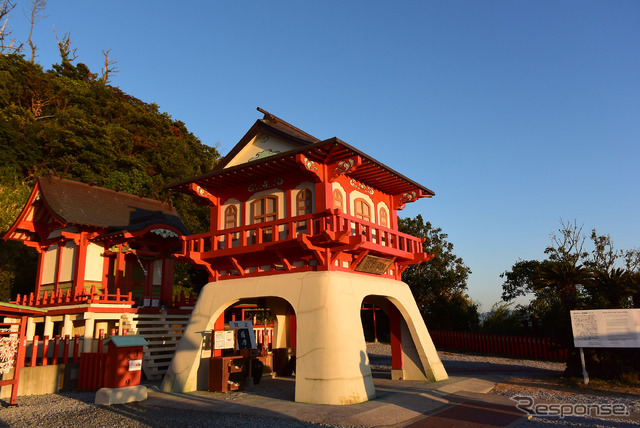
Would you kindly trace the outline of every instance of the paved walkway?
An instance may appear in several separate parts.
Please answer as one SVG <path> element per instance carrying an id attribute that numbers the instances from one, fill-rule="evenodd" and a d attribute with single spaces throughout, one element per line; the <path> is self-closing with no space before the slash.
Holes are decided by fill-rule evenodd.
<path id="1" fill-rule="evenodd" d="M 336 425 L 374 427 L 506 427 L 524 421 L 526 416 L 515 408 L 514 403 L 506 397 L 486 394 L 495 385 L 492 381 L 469 377 L 453 376 L 448 380 L 440 382 L 394 381 L 387 379 L 374 378 L 377 398 L 360 404 L 339 406 L 294 403 L 295 378 L 267 378 L 250 389 L 224 394 L 198 391 L 184 394 L 160 392 L 157 387 L 149 387 L 147 405 L 228 413 L 287 418 L 311 422 Z"/>

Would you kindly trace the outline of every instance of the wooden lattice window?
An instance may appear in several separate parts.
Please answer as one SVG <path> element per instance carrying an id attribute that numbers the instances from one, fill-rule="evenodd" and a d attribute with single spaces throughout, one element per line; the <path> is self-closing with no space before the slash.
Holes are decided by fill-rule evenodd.
<path id="1" fill-rule="evenodd" d="M 310 190 L 306 189 L 301 189 L 298 193 L 296 198 L 297 214 L 298 215 L 310 214 L 312 211 L 312 194 Z"/>
<path id="2" fill-rule="evenodd" d="M 252 223 L 258 223 L 274 221 L 278 218 L 277 209 L 278 202 L 276 196 L 266 196 L 256 200 L 252 204 L 252 208 L 253 214 Z M 267 242 L 272 241 L 272 236 L 273 228 L 270 227 L 262 229 L 262 241 Z"/>
<path id="3" fill-rule="evenodd" d="M 272 221 L 277 219 L 277 196 L 266 196 L 256 200 L 252 203 L 253 211 L 253 216 L 252 223 L 256 223 L 267 222 Z"/>
<path id="4" fill-rule="evenodd" d="M 381 226 L 385 227 L 389 227 L 389 222 L 387 210 L 385 208 L 381 207 L 379 211 L 379 222 Z"/>
<path id="5" fill-rule="evenodd" d="M 368 203 L 363 199 L 359 198 L 354 201 L 354 205 L 355 211 L 354 215 L 356 218 L 371 222 L 371 209 Z"/>
<path id="6" fill-rule="evenodd" d="M 337 208 L 344 212 L 343 203 L 343 197 L 341 192 L 337 189 L 333 191 L 333 194 L 334 208 Z"/>
<path id="7" fill-rule="evenodd" d="M 231 205 L 232 206 L 228 206 L 225 210 L 225 229 L 233 228 L 237 226 L 238 224 L 237 220 L 238 218 L 237 209 L 235 206 Z"/>

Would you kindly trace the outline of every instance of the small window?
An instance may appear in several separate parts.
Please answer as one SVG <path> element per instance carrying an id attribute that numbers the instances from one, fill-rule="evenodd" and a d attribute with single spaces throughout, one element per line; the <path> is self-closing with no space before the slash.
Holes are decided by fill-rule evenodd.
<path id="1" fill-rule="evenodd" d="M 272 221 L 277 219 L 277 197 L 273 196 L 265 196 L 253 202 L 253 216 L 252 223 L 256 223 L 267 222 Z"/>
<path id="2" fill-rule="evenodd" d="M 343 198 L 342 193 L 338 190 L 337 189 L 333 191 L 334 208 L 337 208 L 344 212 L 343 203 Z"/>
<path id="3" fill-rule="evenodd" d="M 363 199 L 359 198 L 354 201 L 355 210 L 354 214 L 356 218 L 364 220 L 371 223 L 371 210 L 369 204 Z"/>
<path id="4" fill-rule="evenodd" d="M 302 189 L 297 195 L 296 199 L 297 203 L 297 215 L 311 214 L 312 210 L 312 198 L 311 191 L 307 189 Z"/>
<path id="5" fill-rule="evenodd" d="M 238 225 L 237 220 L 238 216 L 237 215 L 237 209 L 235 206 L 231 205 L 232 206 L 228 206 L 225 210 L 225 229 L 233 228 L 237 226 Z"/>
<path id="6" fill-rule="evenodd" d="M 386 227 L 388 228 L 389 226 L 388 214 L 386 209 L 384 208 L 380 208 L 379 213 L 379 222 L 381 226 Z"/>
<path id="7" fill-rule="evenodd" d="M 278 218 L 277 211 L 277 196 L 265 196 L 253 202 L 252 207 L 253 214 L 252 223 L 260 223 L 273 221 Z M 262 229 L 262 242 L 268 242 L 272 241 L 273 229 L 271 226 L 266 228 Z"/>

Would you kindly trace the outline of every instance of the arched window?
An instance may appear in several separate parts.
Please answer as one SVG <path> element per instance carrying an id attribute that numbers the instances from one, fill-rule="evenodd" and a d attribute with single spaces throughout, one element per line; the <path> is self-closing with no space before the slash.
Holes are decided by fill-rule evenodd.
<path id="1" fill-rule="evenodd" d="M 312 213 L 312 192 L 307 189 L 303 189 L 298 192 L 296 199 L 296 214 L 298 216 Z M 307 220 L 303 221 L 299 221 L 297 224 L 297 233 L 307 233 Z"/>
<path id="2" fill-rule="evenodd" d="M 337 189 L 333 191 L 333 194 L 334 208 L 337 208 L 344 212 L 343 203 L 343 197 L 341 191 Z"/>
<path id="3" fill-rule="evenodd" d="M 367 202 L 363 199 L 359 198 L 354 201 L 355 214 L 354 212 L 355 217 L 366 221 L 371 222 L 371 209 Z"/>
<path id="4" fill-rule="evenodd" d="M 277 210 L 278 205 L 276 196 L 265 196 L 256 200 L 252 204 L 252 224 L 272 221 L 278 219 Z M 268 227 L 263 229 L 262 230 L 262 242 L 268 242 L 272 241 L 272 237 L 273 227 Z"/>
<path id="5" fill-rule="evenodd" d="M 300 215 L 309 214 L 312 212 L 312 194 L 310 190 L 307 189 L 303 189 L 298 192 L 296 199 L 296 205 L 297 209 L 296 211 L 296 215 Z"/>
<path id="6" fill-rule="evenodd" d="M 258 223 L 272 221 L 277 219 L 277 196 L 266 196 L 256 200 L 252 203 L 253 213 L 252 223 Z"/>
<path id="7" fill-rule="evenodd" d="M 237 221 L 238 217 L 237 214 L 237 209 L 235 206 L 231 205 L 225 209 L 225 229 L 227 229 L 237 227 L 238 223 Z"/>
<path id="8" fill-rule="evenodd" d="M 389 227 L 389 222 L 387 210 L 383 207 L 381 207 L 379 211 L 379 224 L 384 227 Z"/>

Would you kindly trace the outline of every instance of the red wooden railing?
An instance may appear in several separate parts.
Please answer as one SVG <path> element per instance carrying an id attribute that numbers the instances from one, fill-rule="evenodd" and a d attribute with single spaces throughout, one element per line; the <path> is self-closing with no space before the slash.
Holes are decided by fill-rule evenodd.
<path id="1" fill-rule="evenodd" d="M 58 335 L 50 339 L 47 335 L 41 340 L 37 334 L 32 340 L 27 342 L 27 355 L 25 363 L 25 367 L 31 367 L 64 364 L 71 362 L 77 363 L 79 359 L 80 355 L 81 344 L 84 340 L 78 334 L 73 337 L 69 335 L 62 337 Z"/>
<path id="2" fill-rule="evenodd" d="M 378 251 L 401 257 L 412 258 L 413 254 L 424 253 L 422 244 L 425 240 L 407 234 L 356 218 L 336 210 L 328 210 L 324 212 L 292 217 L 199 234 L 181 237 L 183 244 L 182 256 L 186 256 L 190 252 L 204 252 L 226 250 L 235 250 L 239 252 L 252 251 L 251 247 L 260 245 L 266 242 L 277 242 L 296 238 L 300 234 L 313 236 L 328 232 L 337 236 L 362 236 L 364 240 L 362 246 L 366 248 L 374 248 Z"/>
<path id="3" fill-rule="evenodd" d="M 18 294 L 16 300 L 11 302 L 12 303 L 21 305 L 41 307 L 67 305 L 82 303 L 122 304 L 126 305 L 130 305 L 134 304 L 131 292 L 125 294 L 121 294 L 118 288 L 115 294 L 104 293 L 96 290 L 93 285 L 89 293 L 80 293 L 73 295 L 70 290 L 58 290 L 58 292 L 49 294 L 47 290 L 41 295 L 36 295 L 32 292 L 27 296 Z"/>
<path id="4" fill-rule="evenodd" d="M 553 361 L 566 361 L 568 354 L 568 349 L 560 345 L 555 341 L 548 338 L 490 334 L 482 333 L 457 332 L 437 330 L 428 330 L 436 348 L 489 354 L 493 354 L 524 358 Z"/>

